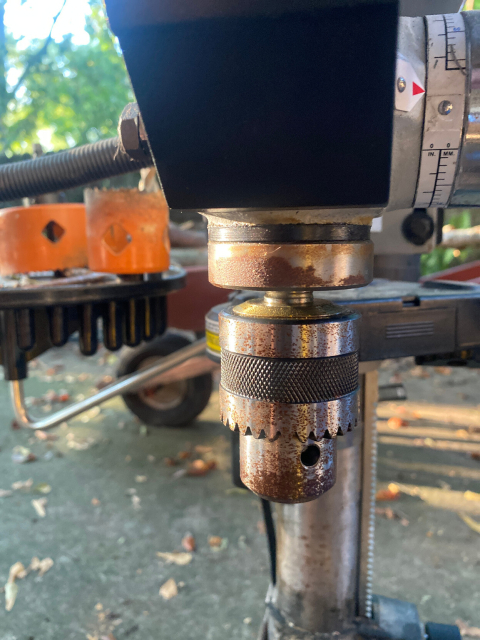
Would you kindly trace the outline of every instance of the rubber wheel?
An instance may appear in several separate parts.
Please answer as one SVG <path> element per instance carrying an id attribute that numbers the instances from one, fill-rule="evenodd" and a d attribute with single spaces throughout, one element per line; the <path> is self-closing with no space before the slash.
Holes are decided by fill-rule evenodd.
<path id="1" fill-rule="evenodd" d="M 172 426 L 177 427 L 189 425 L 203 410 L 207 406 L 212 390 L 212 375 L 208 373 L 189 379 L 175 382 L 152 389 L 148 389 L 133 393 L 123 394 L 123 399 L 130 411 L 147 424 L 155 426 Z M 168 333 L 163 336 L 129 351 L 121 360 L 117 373 L 119 377 L 153 365 L 158 359 L 168 355 L 190 344 L 190 340 L 183 336 L 175 334 Z"/>

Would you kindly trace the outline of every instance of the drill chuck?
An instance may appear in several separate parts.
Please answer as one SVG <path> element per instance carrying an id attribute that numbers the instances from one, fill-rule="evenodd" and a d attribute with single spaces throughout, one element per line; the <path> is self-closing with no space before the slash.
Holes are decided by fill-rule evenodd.
<path id="1" fill-rule="evenodd" d="M 290 503 L 304 502 L 315 499 L 335 484 L 336 437 L 354 429 L 357 419 L 358 363 L 358 315 L 326 301 L 314 300 L 311 293 L 289 294 L 267 293 L 264 299 L 257 298 L 222 311 L 220 315 L 221 374 L 220 401 L 222 420 L 230 429 L 240 431 L 240 461 L 242 482 L 255 493 L 272 501 Z"/>

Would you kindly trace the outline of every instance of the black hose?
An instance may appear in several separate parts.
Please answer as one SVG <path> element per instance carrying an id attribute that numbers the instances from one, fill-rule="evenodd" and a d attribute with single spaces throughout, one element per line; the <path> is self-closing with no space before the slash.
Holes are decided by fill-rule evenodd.
<path id="1" fill-rule="evenodd" d="M 276 583 L 276 540 L 275 527 L 272 513 L 271 504 L 267 499 L 260 498 L 265 526 L 269 553 L 271 580 L 274 586 Z"/>
<path id="2" fill-rule="evenodd" d="M 25 197 L 32 197 L 80 186 L 103 179 L 136 171 L 152 165 L 150 161 L 140 162 L 132 159 L 126 154 L 118 150 L 119 139 L 115 137 L 53 154 L 39 157 L 35 159 L 0 165 L 0 201 L 7 201 Z"/>

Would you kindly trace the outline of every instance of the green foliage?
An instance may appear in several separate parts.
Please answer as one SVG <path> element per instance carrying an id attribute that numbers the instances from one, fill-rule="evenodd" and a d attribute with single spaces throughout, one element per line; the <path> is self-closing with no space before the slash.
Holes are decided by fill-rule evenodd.
<path id="1" fill-rule="evenodd" d="M 469 247 L 463 250 L 456 250 L 451 248 L 437 247 L 430 253 L 422 255 L 421 260 L 421 267 L 422 275 L 427 275 L 474 260 L 478 259 L 478 250 L 474 247 Z M 446 223 L 457 229 L 464 228 L 468 228 L 472 226 L 472 212 L 469 210 L 457 210 L 453 209 L 446 212 L 448 216 Z"/>
<path id="2" fill-rule="evenodd" d="M 51 130 L 54 150 L 94 141 L 115 135 L 118 118 L 125 104 L 133 99 L 128 77 L 122 57 L 108 28 L 102 4 L 99 0 L 90 0 L 91 13 L 86 18 L 86 29 L 91 41 L 85 45 L 75 45 L 68 34 L 59 44 L 51 40 L 38 61 L 34 56 L 45 46 L 45 41 L 34 41 L 27 49 L 19 50 L 10 33 L 6 35 L 8 68 L 18 70 L 18 77 L 27 68 L 25 79 L 15 96 L 10 95 L 6 113 L 0 114 L 0 150 L 9 155 L 31 151 L 31 144 L 39 141 L 38 131 Z"/>

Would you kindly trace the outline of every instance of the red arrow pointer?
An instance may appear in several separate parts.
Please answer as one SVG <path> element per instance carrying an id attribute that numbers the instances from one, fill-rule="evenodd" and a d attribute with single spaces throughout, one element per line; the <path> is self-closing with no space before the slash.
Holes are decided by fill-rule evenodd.
<path id="1" fill-rule="evenodd" d="M 425 89 L 424 89 L 416 83 L 417 82 L 412 81 L 412 95 L 414 96 L 416 95 L 425 93 Z"/>

